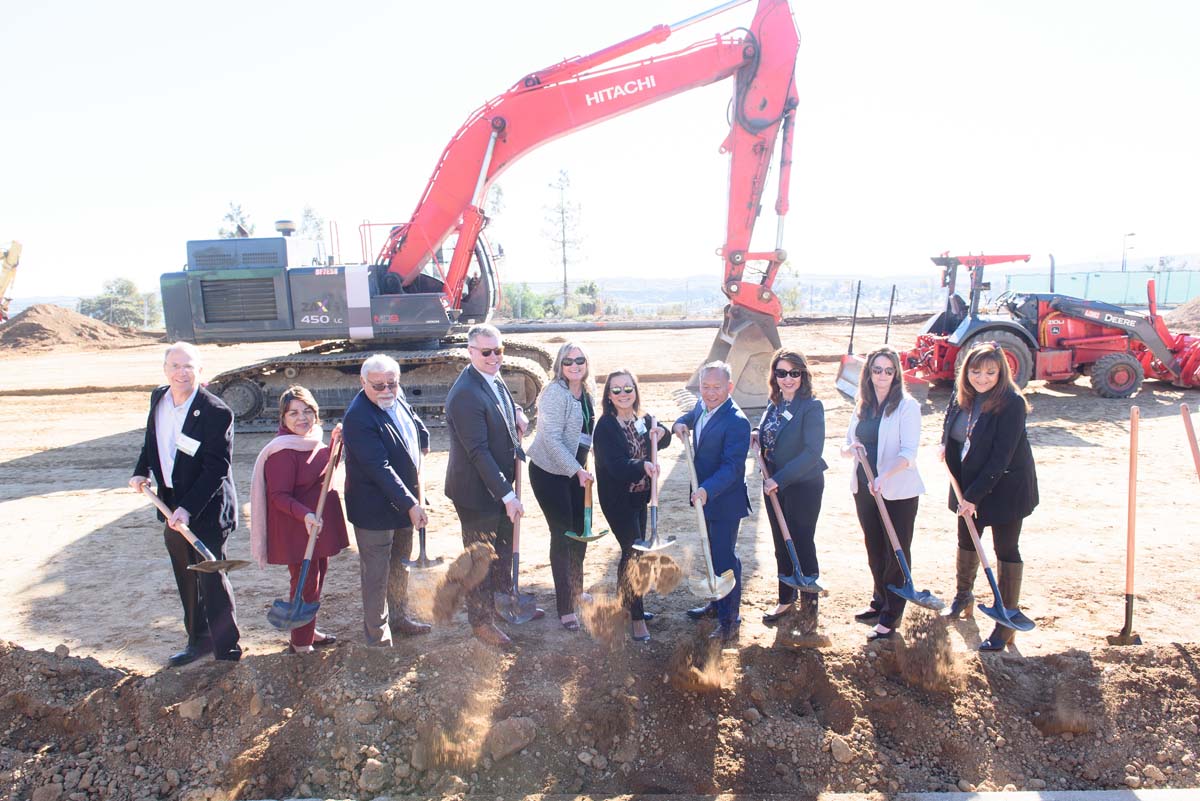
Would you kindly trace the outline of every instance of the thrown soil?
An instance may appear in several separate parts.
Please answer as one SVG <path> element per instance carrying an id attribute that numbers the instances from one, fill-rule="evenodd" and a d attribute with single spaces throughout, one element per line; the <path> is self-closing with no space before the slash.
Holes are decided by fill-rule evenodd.
<path id="1" fill-rule="evenodd" d="M 161 335 L 111 325 L 53 304 L 38 304 L 29 307 L 0 326 L 0 351 L 29 351 L 55 349 L 67 347 L 117 348 L 141 345 L 162 339 Z"/>

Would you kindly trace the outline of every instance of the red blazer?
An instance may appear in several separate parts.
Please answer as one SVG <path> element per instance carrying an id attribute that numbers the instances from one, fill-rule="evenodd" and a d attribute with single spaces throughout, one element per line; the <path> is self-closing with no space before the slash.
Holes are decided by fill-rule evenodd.
<path id="1" fill-rule="evenodd" d="M 315 513 L 323 482 L 321 472 L 329 460 L 329 447 L 322 447 L 310 464 L 305 464 L 311 452 L 285 449 L 272 454 L 263 466 L 268 501 L 267 516 L 267 561 L 271 564 L 291 564 L 303 562 L 308 537 L 303 518 L 310 513 Z M 315 546 L 313 558 L 329 557 L 337 554 L 349 545 L 342 504 L 336 490 L 330 489 L 323 512 L 324 524 Z"/>

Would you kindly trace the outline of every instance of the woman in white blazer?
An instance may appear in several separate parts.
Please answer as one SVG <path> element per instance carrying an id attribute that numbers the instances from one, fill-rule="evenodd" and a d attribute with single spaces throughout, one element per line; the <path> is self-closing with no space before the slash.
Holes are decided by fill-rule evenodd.
<path id="1" fill-rule="evenodd" d="M 912 564 L 910 551 L 919 497 L 925 490 L 916 465 L 916 456 L 921 434 L 921 415 L 919 405 L 904 389 L 899 353 L 888 345 L 870 353 L 860 377 L 857 401 L 847 430 L 843 456 L 852 458 L 856 450 L 864 454 L 876 478 L 869 487 L 862 466 L 856 467 L 851 480 L 857 514 L 862 529 L 874 586 L 870 605 L 855 615 L 857 621 L 876 625 L 868 635 L 868 640 L 890 638 L 900 622 L 906 602 L 886 589 L 889 584 L 903 585 L 903 577 L 873 495 L 881 494 L 907 560 Z"/>

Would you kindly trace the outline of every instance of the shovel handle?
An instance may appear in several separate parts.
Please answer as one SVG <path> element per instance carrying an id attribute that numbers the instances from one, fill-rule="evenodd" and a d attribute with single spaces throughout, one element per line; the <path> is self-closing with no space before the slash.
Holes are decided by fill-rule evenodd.
<path id="1" fill-rule="evenodd" d="M 649 421 L 649 432 L 648 436 L 650 451 L 650 463 L 656 466 L 658 463 L 657 452 L 658 454 L 657 439 L 654 435 L 654 430 L 657 426 L 657 421 L 652 415 L 648 417 Z M 658 507 L 658 479 L 657 473 L 651 478 L 650 495 L 650 505 L 653 507 Z M 1198 473 L 1200 473 L 1200 461 L 1198 461 Z M 1195 440 L 1193 435 L 1193 448 L 1195 445 Z"/>
<path id="2" fill-rule="evenodd" d="M 1127 546 L 1125 592 L 1127 596 L 1132 596 L 1134 592 L 1134 568 L 1135 546 L 1136 512 L 1136 492 L 1138 457 L 1138 434 L 1140 415 L 1140 408 L 1134 404 L 1130 409 L 1130 440 L 1127 513 Z"/>
<path id="3" fill-rule="evenodd" d="M 711 554 L 706 522 L 704 515 L 703 502 L 697 501 L 692 504 L 696 511 L 701 542 L 710 588 L 716 587 L 716 578 Z M 694 455 L 691 440 L 691 429 L 685 432 L 683 437 L 687 462 L 692 485 L 698 490 L 699 484 L 694 464 Z"/>
<path id="4" fill-rule="evenodd" d="M 768 495 L 777 519 L 783 539 L 788 542 L 792 541 L 790 534 L 778 497 L 778 492 Z M 764 481 L 771 477 L 763 456 L 760 450 L 756 454 L 756 461 L 761 475 Z"/>
<path id="5" fill-rule="evenodd" d="M 181 524 L 178 531 L 206 561 L 216 561 L 216 558 L 203 542 L 198 539 L 186 524 Z M 152 502 L 155 506 L 166 518 L 170 518 L 172 511 L 150 488 L 149 483 L 142 484 L 142 491 Z"/>
<path id="6" fill-rule="evenodd" d="M 878 494 L 871 492 L 894 551 L 903 554 L 902 548 L 883 498 Z M 874 483 L 875 478 L 865 456 L 855 447 L 854 452 L 856 460 L 863 470 L 869 486 Z"/>
<path id="7" fill-rule="evenodd" d="M 1190 408 L 1187 403 L 1181 403 L 1180 409 L 1183 419 L 1198 479 L 1200 479 L 1200 445 L 1198 445 L 1197 436 L 1192 423 Z"/>
<path id="8" fill-rule="evenodd" d="M 985 571 L 990 571 L 991 569 L 985 550 L 982 545 L 973 517 L 968 515 L 960 515 L 964 520 L 982 565 Z M 963 495 L 959 483 L 951 471 L 948 463 L 946 466 L 952 488 L 959 503 L 961 504 L 963 500 Z"/>
<path id="9" fill-rule="evenodd" d="M 514 466 L 513 489 L 516 496 L 516 500 L 521 501 L 522 493 L 522 459 L 516 458 Z M 517 557 L 519 553 L 519 545 L 520 527 L 522 515 L 518 515 L 515 521 L 513 521 L 513 544 L 514 566 L 514 581 L 517 571 Z"/>

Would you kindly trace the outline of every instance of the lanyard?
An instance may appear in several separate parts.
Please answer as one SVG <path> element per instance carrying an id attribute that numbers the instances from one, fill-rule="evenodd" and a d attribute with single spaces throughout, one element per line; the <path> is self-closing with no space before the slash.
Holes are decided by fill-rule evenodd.
<path id="1" fill-rule="evenodd" d="M 974 427 L 978 423 L 979 417 L 975 413 L 981 404 L 979 404 L 977 399 L 976 403 L 973 403 L 971 408 L 968 412 L 967 426 L 963 446 L 960 453 L 960 459 L 965 459 L 971 445 L 971 438 Z"/>

